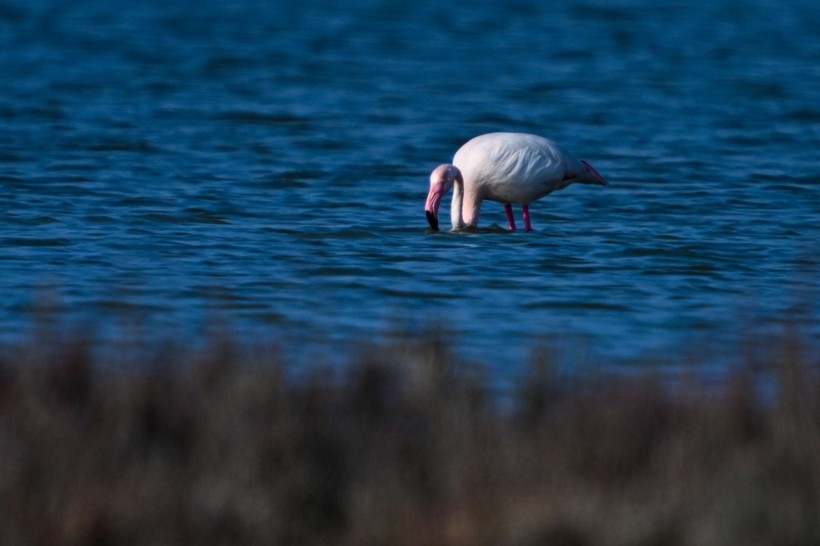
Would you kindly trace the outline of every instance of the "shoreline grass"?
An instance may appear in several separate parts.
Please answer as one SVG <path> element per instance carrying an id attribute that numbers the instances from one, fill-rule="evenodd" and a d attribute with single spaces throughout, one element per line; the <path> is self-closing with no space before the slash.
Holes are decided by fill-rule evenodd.
<path id="1" fill-rule="evenodd" d="M 100 362 L 92 343 L 80 338 L 9 347 L 0 359 L 0 543 L 7 545 L 213 544 L 374 545 L 779 545 L 820 544 L 820 368 L 794 340 L 784 339 L 783 350 L 769 363 L 739 370 L 718 387 L 685 380 L 672 387 L 650 375 L 590 377 L 566 381 L 550 372 L 549 362 L 541 362 L 502 408 L 481 379 L 460 369 L 450 347 L 440 338 L 422 337 L 364 348 L 342 372 L 317 369 L 296 379 L 277 355 L 243 350 L 226 339 L 215 340 L 210 349 L 189 351 L 162 343 L 140 354 L 141 365 L 117 367 Z M 758 395 L 760 381 L 775 381 L 771 396 Z"/>

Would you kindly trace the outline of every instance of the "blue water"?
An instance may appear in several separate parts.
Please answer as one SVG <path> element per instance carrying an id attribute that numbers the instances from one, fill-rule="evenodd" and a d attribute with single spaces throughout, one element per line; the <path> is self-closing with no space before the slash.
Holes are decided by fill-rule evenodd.
<path id="1" fill-rule="evenodd" d="M 362 342 L 377 341 L 393 329 L 443 328 L 464 360 L 486 364 L 502 379 L 520 372 L 534 346 L 562 351 L 575 366 L 679 366 L 707 352 L 715 368 L 737 364 L 740 348 L 795 327 L 811 345 L 820 340 L 820 3 L 813 0 L 494 2 L 373 1 L 229 2 L 86 0 L 72 1 L 16 0 L 0 3 L 0 319 L 4 342 L 25 337 L 37 316 L 52 312 L 106 340 L 138 329 L 143 335 L 193 338 L 217 323 L 254 342 L 275 341 L 298 358 L 333 357 Z M 612 182 L 609 187 L 573 186 L 532 205 L 533 233 L 503 233 L 504 209 L 490 202 L 482 209 L 483 232 L 427 234 L 423 207 L 430 171 L 474 135 L 498 130 L 531 132 L 550 137 L 592 164 Z"/>

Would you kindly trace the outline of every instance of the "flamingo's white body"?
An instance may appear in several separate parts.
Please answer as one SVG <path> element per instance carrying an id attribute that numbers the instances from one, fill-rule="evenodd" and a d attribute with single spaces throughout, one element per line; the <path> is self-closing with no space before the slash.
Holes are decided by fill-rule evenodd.
<path id="1" fill-rule="evenodd" d="M 477 226 L 481 202 L 486 199 L 503 203 L 510 229 L 516 230 L 511 203 L 521 204 L 526 232 L 531 230 L 528 206 L 531 202 L 574 182 L 591 184 L 606 185 L 607 181 L 586 161 L 580 160 L 563 151 L 553 142 L 540 136 L 520 133 L 489 133 L 474 138 L 462 146 L 456 153 L 451 164 L 442 164 L 434 170 L 430 178 L 430 189 L 425 208 L 428 221 L 433 229 L 438 229 L 438 211 L 442 197 L 452 188 L 453 194 L 451 217 L 453 229 Z"/>

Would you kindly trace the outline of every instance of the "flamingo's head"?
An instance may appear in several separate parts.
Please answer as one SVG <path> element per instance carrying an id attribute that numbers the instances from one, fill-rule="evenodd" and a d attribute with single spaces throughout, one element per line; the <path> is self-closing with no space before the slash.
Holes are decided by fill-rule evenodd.
<path id="1" fill-rule="evenodd" d="M 608 181 L 594 168 L 585 160 L 580 160 L 584 167 L 584 172 L 582 176 L 577 179 L 577 182 L 591 184 L 595 184 L 604 186 L 608 185 Z"/>
<path id="2" fill-rule="evenodd" d="M 439 230 L 438 216 L 441 200 L 452 188 L 456 181 L 462 182 L 462 175 L 458 168 L 451 164 L 442 164 L 435 168 L 430 176 L 430 188 L 425 206 L 426 217 L 430 226 L 433 230 Z"/>

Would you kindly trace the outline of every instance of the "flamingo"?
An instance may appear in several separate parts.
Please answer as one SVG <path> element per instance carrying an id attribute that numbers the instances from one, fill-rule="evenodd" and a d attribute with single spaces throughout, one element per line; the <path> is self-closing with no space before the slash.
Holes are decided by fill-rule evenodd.
<path id="1" fill-rule="evenodd" d="M 425 207 L 428 222 L 433 230 L 438 230 L 438 213 L 441 200 L 452 187 L 454 191 L 451 209 L 452 229 L 477 226 L 481 204 L 486 199 L 503 203 L 510 230 L 514 232 L 516 228 L 511 203 L 521 204 L 526 233 L 532 231 L 528 204 L 554 191 L 562 189 L 574 182 L 587 184 L 608 185 L 607 181 L 590 164 L 563 151 L 551 140 L 536 135 L 520 133 L 498 132 L 477 136 L 466 143 L 455 154 L 452 164 L 442 164 L 434 169 L 430 177 L 430 188 Z"/>

